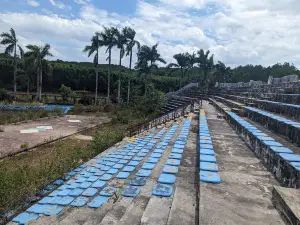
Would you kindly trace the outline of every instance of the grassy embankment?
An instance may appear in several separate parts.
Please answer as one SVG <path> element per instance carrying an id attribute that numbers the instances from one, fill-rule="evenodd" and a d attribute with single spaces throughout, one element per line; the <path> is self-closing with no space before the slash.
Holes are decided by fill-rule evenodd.
<path id="1" fill-rule="evenodd" d="M 95 136 L 93 141 L 79 140 L 70 138 L 39 147 L 32 151 L 20 154 L 0 162 L 0 213 L 13 209 L 17 209 L 20 204 L 25 201 L 27 197 L 39 192 L 44 187 L 55 180 L 61 177 L 66 173 L 74 169 L 84 162 L 100 153 L 121 140 L 126 134 L 128 128 L 132 125 L 140 122 L 146 118 L 137 118 L 134 112 L 118 110 L 109 114 L 112 118 L 111 122 L 102 125 L 92 130 L 83 133 L 83 134 Z"/>

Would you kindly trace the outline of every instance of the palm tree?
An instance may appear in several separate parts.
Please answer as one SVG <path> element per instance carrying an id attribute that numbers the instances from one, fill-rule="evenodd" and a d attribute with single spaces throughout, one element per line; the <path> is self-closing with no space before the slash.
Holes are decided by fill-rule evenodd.
<path id="1" fill-rule="evenodd" d="M 132 58 L 133 50 L 134 46 L 137 46 L 138 52 L 140 48 L 140 43 L 137 41 L 135 39 L 136 32 L 132 28 L 128 27 L 127 26 L 124 32 L 128 41 L 126 48 L 126 56 L 130 55 L 129 68 L 131 71 L 132 67 Z M 129 75 L 128 79 L 128 83 L 127 100 L 127 104 L 129 104 L 130 98 L 130 85 L 131 80 Z"/>
<path id="2" fill-rule="evenodd" d="M 203 80 L 202 78 L 201 83 L 203 86 L 205 82 L 206 82 L 208 74 L 214 67 L 214 63 L 213 58 L 214 55 L 209 56 L 210 52 L 208 49 L 205 54 L 203 49 L 201 49 L 197 52 L 198 56 L 198 63 L 199 67 L 203 70 L 204 75 L 203 76 Z"/>
<path id="3" fill-rule="evenodd" d="M 13 79 L 14 91 L 14 99 L 16 99 L 17 87 L 17 47 L 19 50 L 21 56 L 24 52 L 22 48 L 18 44 L 18 38 L 17 40 L 16 34 L 13 28 L 11 28 L 10 31 L 10 33 L 3 32 L 0 36 L 2 39 L 0 43 L 0 44 L 5 45 L 7 46 L 5 50 L 5 53 L 10 54 L 14 53 L 14 75 Z"/>
<path id="4" fill-rule="evenodd" d="M 191 53 L 193 54 L 186 53 L 188 58 L 188 65 L 189 63 L 188 67 L 189 69 L 188 76 L 188 80 L 190 80 L 190 76 L 194 67 L 194 64 L 198 63 L 197 62 L 197 57 L 195 52 Z"/>
<path id="5" fill-rule="evenodd" d="M 226 83 L 231 81 L 231 78 L 232 72 L 230 67 L 226 67 L 226 66 L 223 62 L 219 61 L 218 62 L 215 66 L 216 70 L 215 74 L 218 82 L 221 82 Z"/>
<path id="6" fill-rule="evenodd" d="M 116 32 L 115 28 L 108 28 L 104 26 L 103 29 L 104 29 L 100 34 L 102 38 L 104 46 L 107 46 L 106 53 L 108 52 L 108 56 L 106 60 L 110 61 L 109 62 L 108 77 L 108 85 L 107 94 L 108 104 L 110 101 L 110 84 L 111 62 L 111 51 L 114 46 L 116 46 L 116 41 L 115 32 Z"/>
<path id="7" fill-rule="evenodd" d="M 125 52 L 125 48 L 128 43 L 128 40 L 126 34 L 128 28 L 126 26 L 121 32 L 116 28 L 115 27 L 116 44 L 117 48 L 121 49 L 120 50 L 119 61 L 120 70 L 121 69 L 122 63 L 122 59 L 124 56 Z M 119 71 L 118 88 L 118 103 L 120 103 L 120 97 L 121 79 L 121 72 Z"/>
<path id="8" fill-rule="evenodd" d="M 179 53 L 181 54 L 176 54 L 172 57 L 178 62 L 176 63 L 171 63 L 166 67 L 169 68 L 175 67 L 180 68 L 181 72 L 180 85 L 180 89 L 182 85 L 182 81 L 184 74 L 184 68 L 187 68 L 189 65 L 189 59 L 187 54 Z"/>
<path id="9" fill-rule="evenodd" d="M 95 106 L 97 103 L 98 85 L 98 72 L 97 68 L 99 63 L 99 48 L 105 44 L 101 38 L 103 37 L 99 34 L 101 33 L 96 32 L 94 36 L 91 39 L 91 43 L 90 45 L 86 45 L 84 49 L 83 48 L 83 52 L 88 53 L 88 57 L 89 57 L 94 53 L 95 53 L 93 61 L 95 69 L 96 77 L 95 97 Z"/>
<path id="10" fill-rule="evenodd" d="M 161 57 L 157 50 L 158 44 L 158 43 L 151 47 L 144 45 L 139 49 L 141 50 L 137 53 L 137 57 L 138 59 L 135 68 L 139 70 L 140 73 L 146 73 L 147 75 L 149 72 L 151 77 L 152 75 L 152 70 L 154 69 L 158 69 L 158 65 L 156 63 L 157 61 L 162 63 L 166 65 L 166 61 L 162 58 Z M 146 75 L 145 84 L 145 94 L 147 91 L 147 77 Z"/>
<path id="11" fill-rule="evenodd" d="M 30 57 L 26 57 L 25 55 L 21 55 L 21 61 L 20 72 L 24 75 L 20 76 L 26 79 L 23 80 L 26 82 L 27 90 L 27 99 L 29 100 L 30 85 L 33 83 L 33 76 L 34 72 L 36 69 L 34 63 L 34 58 Z"/>
<path id="12" fill-rule="evenodd" d="M 50 52 L 50 46 L 49 44 L 45 44 L 44 46 L 31 45 L 27 45 L 26 48 L 30 49 L 29 50 L 26 54 L 26 56 L 31 57 L 34 59 L 34 63 L 37 69 L 37 101 L 41 101 L 42 95 L 42 81 L 43 71 L 43 67 L 42 65 L 45 58 L 45 57 L 49 56 L 53 56 Z"/>

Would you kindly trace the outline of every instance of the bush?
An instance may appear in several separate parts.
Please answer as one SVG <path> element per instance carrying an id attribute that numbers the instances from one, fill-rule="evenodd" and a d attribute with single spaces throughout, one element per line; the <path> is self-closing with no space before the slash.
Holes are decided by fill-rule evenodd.
<path id="1" fill-rule="evenodd" d="M 135 96 L 134 103 L 134 107 L 136 111 L 139 111 L 148 116 L 150 114 L 159 114 L 161 109 L 165 104 L 166 100 L 163 93 L 155 89 L 153 85 L 149 85 L 147 88 L 147 92 L 145 95 L 141 96 Z"/>
<path id="2" fill-rule="evenodd" d="M 62 109 L 60 108 L 56 108 L 52 111 L 56 114 L 54 115 L 62 116 L 64 113 Z M 46 111 L 45 110 L 45 112 L 46 112 Z"/>
<path id="3" fill-rule="evenodd" d="M 28 143 L 24 143 L 22 144 L 21 144 L 20 148 L 23 149 L 28 149 L 29 146 Z"/>
<path id="4" fill-rule="evenodd" d="M 63 84 L 62 84 L 59 90 L 59 92 L 61 95 L 63 102 L 66 102 L 67 103 L 69 99 L 70 98 L 74 97 L 74 94 L 76 97 L 76 94 L 72 92 L 71 88 L 66 86 Z"/>

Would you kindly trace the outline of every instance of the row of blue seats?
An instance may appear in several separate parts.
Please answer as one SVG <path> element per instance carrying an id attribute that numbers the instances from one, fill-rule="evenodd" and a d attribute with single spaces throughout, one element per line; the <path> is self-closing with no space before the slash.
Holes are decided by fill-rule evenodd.
<path id="1" fill-rule="evenodd" d="M 199 174 L 201 183 L 202 182 L 213 183 L 219 183 L 222 181 L 218 172 L 219 170 L 215 155 L 214 148 L 212 142 L 205 113 L 202 109 L 200 112 L 199 119 L 199 144 L 200 154 L 199 158 L 200 162 L 200 170 Z"/>
<path id="2" fill-rule="evenodd" d="M 291 104 L 287 103 L 279 102 L 267 100 L 255 99 L 255 101 L 260 102 L 270 103 L 275 104 L 279 106 L 283 106 L 294 107 L 299 109 L 300 107 L 300 105 Z"/>
<path id="3" fill-rule="evenodd" d="M 300 146 L 300 123 L 281 117 L 265 111 L 256 108 L 250 107 L 245 106 L 244 109 L 248 112 L 248 116 L 252 119 L 261 123 L 266 126 L 273 131 L 283 135 L 288 139 L 299 146 Z"/>
<path id="4" fill-rule="evenodd" d="M 255 112 L 267 117 L 274 119 L 278 121 L 294 127 L 299 129 L 300 127 L 300 123 L 298 122 L 293 121 L 279 116 L 273 114 L 257 108 L 246 106 L 244 106 L 244 108 L 250 111 Z"/>
<path id="5" fill-rule="evenodd" d="M 163 128 L 157 135 L 151 134 L 144 139 L 140 138 L 136 142 L 127 144 L 123 149 L 119 149 L 115 152 L 109 153 L 104 156 L 97 156 L 88 162 L 83 164 L 73 171 L 68 174 L 66 178 L 72 178 L 64 183 L 63 180 L 58 180 L 49 187 L 45 189 L 51 189 L 57 185 L 63 184 L 41 200 L 13 219 L 13 222 L 16 222 L 20 224 L 25 224 L 32 219 L 38 219 L 39 214 L 49 215 L 57 215 L 62 211 L 65 206 L 83 207 L 90 200 L 89 197 L 93 198 L 88 205 L 90 208 L 97 208 L 106 202 L 107 202 L 109 197 L 113 196 L 117 189 L 113 187 L 106 186 L 106 182 L 112 179 L 114 175 L 117 179 L 124 179 L 128 178 L 130 174 L 140 163 L 151 149 L 156 145 L 157 139 L 160 139 L 165 132 Z M 139 194 L 139 190 L 133 184 L 125 188 L 121 194 L 124 196 L 131 196 Z M 148 160 L 158 161 L 156 157 L 150 158 Z"/>
<path id="6" fill-rule="evenodd" d="M 271 165 L 278 164 L 269 160 L 274 160 L 274 157 L 271 156 L 271 154 L 279 156 L 282 160 L 292 166 L 296 171 L 300 171 L 300 155 L 294 154 L 294 152 L 290 149 L 285 147 L 274 139 L 261 131 L 234 113 L 232 112 L 227 112 L 227 114 L 250 134 L 254 137 L 255 137 L 256 142 L 254 146 L 251 142 L 251 140 L 247 140 L 251 146 L 253 146 L 256 153 L 264 158 L 264 160 L 267 164 Z M 267 151 L 262 152 L 262 151 L 265 147 Z M 272 172 L 274 172 L 274 168 L 271 168 Z M 269 152 L 271 153 L 266 153 Z"/>
<path id="7" fill-rule="evenodd" d="M 164 165 L 162 173 L 159 177 L 158 179 L 158 183 L 153 190 L 152 194 L 156 196 L 163 197 L 169 197 L 171 196 L 173 192 L 173 187 L 170 185 L 175 184 L 176 180 L 176 176 L 179 170 L 179 167 L 181 162 L 182 156 L 189 132 L 190 127 L 191 123 L 191 120 L 186 120 L 183 125 L 181 130 L 173 146 L 172 147 L 171 153 L 169 155 L 165 165 Z M 172 137 L 175 133 L 175 130 L 173 134 Z"/>

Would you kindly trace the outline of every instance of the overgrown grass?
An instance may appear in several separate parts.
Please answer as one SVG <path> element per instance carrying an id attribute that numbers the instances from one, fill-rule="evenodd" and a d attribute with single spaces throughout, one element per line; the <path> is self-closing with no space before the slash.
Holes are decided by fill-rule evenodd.
<path id="1" fill-rule="evenodd" d="M 116 129 L 105 129 L 98 132 L 92 142 L 73 139 L 67 139 L 41 147 L 35 151 L 29 152 L 25 154 L 21 154 L 10 159 L 0 162 L 0 213 L 5 212 L 12 209 L 24 201 L 29 196 L 38 192 L 46 185 L 57 179 L 89 159 L 100 153 L 115 143 L 119 142 L 124 137 L 125 131 L 124 129 L 114 130 Z"/>
<path id="2" fill-rule="evenodd" d="M 14 123 L 28 120 L 32 120 L 40 118 L 42 118 L 54 115 L 61 115 L 61 113 L 59 112 L 51 112 L 43 110 L 32 110 L 18 111 L 0 110 L 0 125 L 4 125 Z"/>

